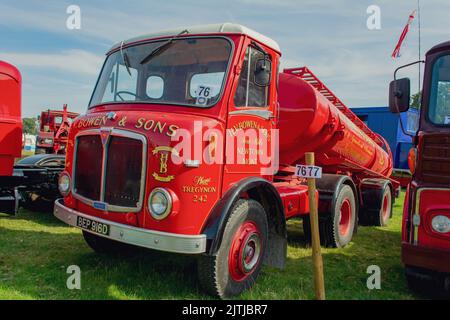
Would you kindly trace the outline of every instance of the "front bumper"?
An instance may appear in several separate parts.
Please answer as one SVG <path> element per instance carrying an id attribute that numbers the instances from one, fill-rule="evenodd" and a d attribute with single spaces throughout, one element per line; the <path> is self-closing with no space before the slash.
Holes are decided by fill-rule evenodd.
<path id="1" fill-rule="evenodd" d="M 426 269 L 443 273 L 450 273 L 450 251 L 437 249 L 428 248 L 407 243 L 402 243 L 402 261 L 405 265 L 423 268 Z"/>
<path id="2" fill-rule="evenodd" d="M 206 252 L 206 235 L 183 235 L 144 229 L 130 226 L 113 222 L 92 216 L 87 215 L 67 207 L 64 204 L 63 199 L 59 199 L 55 201 L 54 214 L 57 218 L 70 225 L 81 229 L 85 231 L 90 232 L 77 226 L 78 217 L 83 217 L 101 223 L 106 224 L 110 226 L 110 231 L 108 236 L 106 236 L 95 233 L 96 235 L 132 245 L 153 249 L 170 252 L 189 254 L 198 254 Z"/>

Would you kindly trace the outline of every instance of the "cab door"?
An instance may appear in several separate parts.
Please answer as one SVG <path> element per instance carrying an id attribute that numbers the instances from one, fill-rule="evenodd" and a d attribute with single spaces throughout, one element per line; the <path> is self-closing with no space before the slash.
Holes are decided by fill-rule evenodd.
<path id="1" fill-rule="evenodd" d="M 234 183 L 249 176 L 261 176 L 269 180 L 274 179 L 270 169 L 274 164 L 275 157 L 279 153 L 272 150 L 278 146 L 277 139 L 273 135 L 277 125 L 277 109 L 276 82 L 277 76 L 275 71 L 278 60 L 277 53 L 247 37 L 240 59 L 240 63 L 236 68 L 236 75 L 232 93 L 230 96 L 228 112 L 225 154 L 224 185 L 224 192 Z"/>

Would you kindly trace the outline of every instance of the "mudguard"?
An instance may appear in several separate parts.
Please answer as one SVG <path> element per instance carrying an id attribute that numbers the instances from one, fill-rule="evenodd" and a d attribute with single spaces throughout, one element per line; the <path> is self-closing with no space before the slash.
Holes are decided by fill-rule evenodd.
<path id="1" fill-rule="evenodd" d="M 394 195 L 393 187 L 389 180 L 381 179 L 364 179 L 361 184 L 361 190 L 362 204 L 360 212 L 360 217 L 364 222 L 372 215 L 377 213 L 381 208 L 383 193 L 384 188 L 388 185 L 391 189 L 392 195 Z M 394 201 L 394 198 L 391 199 Z"/>
<path id="2" fill-rule="evenodd" d="M 343 184 L 349 185 L 353 190 L 355 195 L 356 207 L 359 208 L 359 194 L 355 185 L 352 179 L 346 175 L 328 174 L 323 174 L 322 178 L 316 180 L 316 187 L 319 192 L 319 209 L 320 213 L 329 213 L 334 206 L 336 198 L 335 196 Z"/>

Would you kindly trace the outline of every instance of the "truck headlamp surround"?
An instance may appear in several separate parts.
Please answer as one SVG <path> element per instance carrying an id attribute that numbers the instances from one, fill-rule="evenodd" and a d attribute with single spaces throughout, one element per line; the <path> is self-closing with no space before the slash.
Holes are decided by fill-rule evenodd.
<path id="1" fill-rule="evenodd" d="M 67 196 L 68 195 L 70 191 L 71 179 L 68 173 L 66 172 L 62 172 L 59 177 L 58 180 L 58 187 L 59 191 L 63 196 Z"/>
<path id="2" fill-rule="evenodd" d="M 163 188 L 158 187 L 152 190 L 149 197 L 148 202 L 148 208 L 153 218 L 157 220 L 161 220 L 165 218 L 169 215 L 172 210 L 172 203 L 173 205 L 172 197 L 169 191 Z"/>
<path id="3" fill-rule="evenodd" d="M 433 230 L 436 232 L 443 234 L 450 232 L 450 218 L 446 216 L 442 215 L 436 215 L 436 216 L 432 218 L 431 225 Z"/>

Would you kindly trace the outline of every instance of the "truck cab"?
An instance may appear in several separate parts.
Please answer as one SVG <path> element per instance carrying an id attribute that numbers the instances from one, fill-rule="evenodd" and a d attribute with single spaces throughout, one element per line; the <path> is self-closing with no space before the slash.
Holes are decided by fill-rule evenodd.
<path id="1" fill-rule="evenodd" d="M 430 49 L 426 54 L 422 101 L 421 105 L 419 127 L 416 135 L 413 140 L 415 145 L 410 151 L 408 160 L 410 169 L 413 174 L 411 182 L 408 186 L 404 208 L 402 235 L 402 260 L 406 267 L 406 274 L 409 282 L 416 288 L 419 279 L 438 280 L 440 286 L 444 285 L 446 289 L 450 290 L 450 138 L 450 42 L 445 42 Z M 390 106 L 392 111 L 397 113 L 406 111 L 409 106 L 409 79 L 405 78 L 391 82 L 390 99 Z"/>

